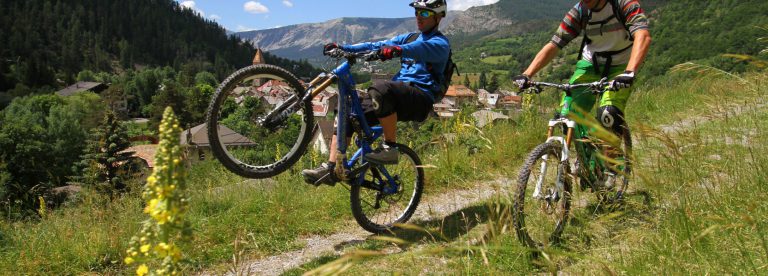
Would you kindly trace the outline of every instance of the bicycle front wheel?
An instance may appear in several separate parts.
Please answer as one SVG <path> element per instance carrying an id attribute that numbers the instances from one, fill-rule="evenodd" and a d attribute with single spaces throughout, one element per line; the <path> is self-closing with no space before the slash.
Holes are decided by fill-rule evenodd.
<path id="1" fill-rule="evenodd" d="M 544 143 L 536 147 L 528 156 L 519 174 L 517 190 L 513 210 L 513 216 L 514 226 L 519 240 L 525 245 L 531 248 L 542 249 L 559 243 L 561 235 L 567 222 L 568 214 L 570 209 L 571 191 L 571 185 L 569 177 L 569 166 L 561 161 L 561 152 L 562 146 L 558 143 Z"/>
<path id="2" fill-rule="evenodd" d="M 313 129 L 313 113 L 310 99 L 302 101 L 305 89 L 295 76 L 283 69 L 272 65 L 253 65 L 239 70 L 228 77 L 217 89 L 207 111 L 208 138 L 213 155 L 228 169 L 241 176 L 251 178 L 267 178 L 278 174 L 288 169 L 301 157 L 310 141 Z"/>
<path id="3" fill-rule="evenodd" d="M 394 228 L 395 224 L 407 222 L 415 211 L 422 195 L 424 184 L 424 174 L 420 158 L 413 150 L 404 145 L 397 145 L 400 152 L 399 164 L 391 165 L 379 165 L 373 164 L 365 171 L 361 181 L 351 186 L 351 206 L 353 215 L 359 225 L 366 230 L 373 233 L 381 233 L 390 231 Z"/>

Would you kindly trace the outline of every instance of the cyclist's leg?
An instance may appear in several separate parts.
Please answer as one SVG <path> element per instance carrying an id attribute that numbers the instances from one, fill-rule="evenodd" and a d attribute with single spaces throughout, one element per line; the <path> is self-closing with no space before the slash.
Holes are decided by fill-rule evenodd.
<path id="1" fill-rule="evenodd" d="M 373 85 L 368 91 L 372 99 L 372 105 L 383 129 L 386 148 L 385 147 L 379 152 L 369 154 L 365 157 L 370 161 L 381 163 L 396 163 L 398 155 L 397 148 L 391 147 L 396 141 L 396 121 L 423 121 L 431 111 L 433 102 L 431 97 L 417 87 L 409 85 L 403 82 L 387 81 L 383 81 Z"/>
<path id="2" fill-rule="evenodd" d="M 336 158 L 338 153 L 337 130 L 338 125 L 337 110 L 334 110 L 334 114 L 333 135 L 331 139 L 331 144 L 329 148 L 329 157 L 327 162 L 319 165 L 317 168 L 311 169 L 306 169 L 302 171 L 305 181 L 310 184 L 314 184 L 323 177 L 335 169 L 336 165 Z M 379 124 L 375 112 L 372 107 L 372 102 L 369 94 L 358 90 L 358 97 L 359 97 L 366 121 L 369 126 L 373 126 Z M 347 138 L 345 142 L 348 147 L 353 132 L 353 128 L 351 124 L 347 124 L 346 128 Z M 339 181 L 333 174 L 332 177 L 325 178 L 320 184 L 325 184 L 332 185 Z"/>
<path id="3" fill-rule="evenodd" d="M 582 118 L 586 118 L 596 101 L 596 97 L 586 88 L 584 89 L 577 89 L 572 92 L 573 101 L 571 109 L 573 114 Z M 570 84 L 584 83 L 589 82 L 598 81 L 601 77 L 594 72 L 594 68 L 590 62 L 585 60 L 582 60 L 577 63 L 574 73 L 569 81 Z M 586 144 L 580 141 L 576 140 L 574 144 L 578 152 L 587 154 L 591 151 L 585 151 Z M 582 135 L 585 135 L 587 130 L 584 125 L 579 125 L 577 131 L 583 131 Z M 561 109 L 563 102 L 561 99 Z M 565 93 L 563 93 L 563 98 L 565 97 Z"/>
<path id="4" fill-rule="evenodd" d="M 596 101 L 596 97 L 588 89 L 584 88 L 585 89 L 577 89 L 572 91 L 573 103 L 571 110 L 577 115 L 584 118 L 590 112 Z M 575 84 L 597 81 L 601 78 L 599 75 L 595 74 L 593 65 L 588 61 L 582 60 L 577 63 L 575 71 L 569 81 L 570 84 Z M 565 98 L 565 92 L 561 97 Z M 562 107 L 562 101 L 561 102 L 561 109 Z"/>
<path id="5" fill-rule="evenodd" d="M 624 111 L 629 97 L 631 93 L 631 88 L 617 90 L 615 91 L 606 91 L 600 100 L 596 114 L 596 118 L 601 124 L 605 128 L 609 130 L 620 138 L 625 138 L 625 133 L 628 129 L 628 125 L 626 124 Z M 621 156 L 620 152 L 615 147 L 608 145 L 604 150 L 603 154 L 609 158 L 615 159 Z M 613 66 L 609 77 L 614 77 L 623 72 L 625 66 Z M 616 145 L 620 148 L 622 145 Z"/>

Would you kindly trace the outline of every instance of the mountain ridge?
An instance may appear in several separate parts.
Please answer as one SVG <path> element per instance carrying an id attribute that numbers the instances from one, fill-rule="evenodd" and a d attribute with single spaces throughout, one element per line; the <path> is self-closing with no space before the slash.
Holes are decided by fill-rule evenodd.
<path id="1" fill-rule="evenodd" d="M 307 23 L 262 30 L 234 33 L 239 37 L 264 50 L 282 57 L 296 60 L 307 59 L 311 62 L 321 58 L 320 46 L 329 42 L 350 44 L 359 42 L 384 40 L 400 34 L 416 31 L 416 23 L 414 17 L 394 18 L 367 18 L 343 17 L 316 23 Z M 452 45 L 459 46 L 467 44 L 480 38 L 502 34 L 517 34 L 532 30 L 538 30 L 559 19 L 572 4 L 573 0 L 502 0 L 490 5 L 473 7 L 463 11 L 449 11 L 448 16 L 441 23 L 441 30 L 451 39 Z"/>

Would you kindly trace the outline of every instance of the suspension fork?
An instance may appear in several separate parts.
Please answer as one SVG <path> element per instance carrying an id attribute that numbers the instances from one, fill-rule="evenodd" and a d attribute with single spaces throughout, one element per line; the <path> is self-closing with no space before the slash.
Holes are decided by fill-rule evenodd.
<path id="1" fill-rule="evenodd" d="M 561 152 L 561 159 L 559 163 L 566 167 L 568 163 L 569 153 L 569 148 L 574 134 L 575 122 L 572 121 L 565 118 L 559 118 L 550 121 L 547 133 L 547 143 L 553 142 L 557 142 L 562 145 Z M 546 162 L 542 162 L 540 169 L 541 173 L 538 178 L 536 184 L 533 195 L 534 198 L 542 198 L 541 192 L 545 176 L 548 169 L 548 165 L 547 161 L 550 154 L 546 154 L 541 157 Z M 558 171 L 556 187 L 558 191 L 564 190 L 564 184 L 561 180 L 563 178 L 562 174 L 566 172 L 558 167 Z M 565 124 L 568 128 L 565 137 L 554 135 L 555 127 Z"/>

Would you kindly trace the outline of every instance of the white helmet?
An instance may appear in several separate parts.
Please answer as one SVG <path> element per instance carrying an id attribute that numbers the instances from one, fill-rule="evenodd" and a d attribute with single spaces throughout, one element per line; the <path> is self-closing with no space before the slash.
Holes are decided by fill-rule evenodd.
<path id="1" fill-rule="evenodd" d="M 430 10 L 445 17 L 447 9 L 447 5 L 446 0 L 414 0 L 409 6 L 419 9 Z"/>

